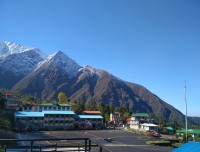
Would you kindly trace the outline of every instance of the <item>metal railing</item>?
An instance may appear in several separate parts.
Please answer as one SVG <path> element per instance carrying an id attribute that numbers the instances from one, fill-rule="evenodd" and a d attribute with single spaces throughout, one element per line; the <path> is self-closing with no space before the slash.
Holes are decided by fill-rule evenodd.
<path id="1" fill-rule="evenodd" d="M 1 141 L 8 142 L 16 142 L 16 146 L 4 145 L 4 148 L 5 152 L 43 152 L 41 151 L 49 152 L 51 151 L 56 152 L 73 151 L 96 152 L 107 152 L 111 151 L 102 145 L 98 144 L 94 141 L 93 141 L 88 138 L 47 138 L 43 139 L 0 139 L 0 143 Z"/>

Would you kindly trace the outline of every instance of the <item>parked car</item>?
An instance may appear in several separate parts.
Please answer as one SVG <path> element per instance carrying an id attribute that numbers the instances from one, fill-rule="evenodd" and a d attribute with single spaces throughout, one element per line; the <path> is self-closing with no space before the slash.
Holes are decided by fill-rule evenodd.
<path id="1" fill-rule="evenodd" d="M 150 130 L 149 132 L 148 130 L 148 135 L 150 136 L 157 137 L 161 137 L 161 135 L 154 130 Z"/>

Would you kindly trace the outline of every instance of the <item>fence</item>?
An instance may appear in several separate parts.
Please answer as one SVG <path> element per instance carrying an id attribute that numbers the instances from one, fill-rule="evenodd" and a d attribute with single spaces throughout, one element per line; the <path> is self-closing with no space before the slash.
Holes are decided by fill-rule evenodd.
<path id="1" fill-rule="evenodd" d="M 44 139 L 0 139 L 0 141 L 9 142 L 14 141 L 12 142 L 16 142 L 16 146 L 4 145 L 3 148 L 5 151 L 6 152 L 45 152 L 60 152 L 73 151 L 96 152 L 107 152 L 111 151 L 102 145 L 96 143 L 88 138 L 48 138 Z"/>

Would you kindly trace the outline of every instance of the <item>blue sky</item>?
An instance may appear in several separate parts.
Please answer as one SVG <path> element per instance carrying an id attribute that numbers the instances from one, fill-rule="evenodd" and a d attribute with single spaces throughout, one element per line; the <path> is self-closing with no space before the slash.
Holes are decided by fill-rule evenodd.
<path id="1" fill-rule="evenodd" d="M 140 84 L 182 112 L 184 112 L 184 81 L 186 80 L 187 88 L 188 115 L 195 116 L 200 116 L 200 20 L 200 0 L 194 0 L 118 0 L 16 0 L 0 0 L 0 41 L 9 41 L 32 47 L 38 47 L 47 54 L 51 54 L 56 51 L 61 50 L 80 65 L 90 65 L 99 69 L 103 69 L 124 80 Z"/>

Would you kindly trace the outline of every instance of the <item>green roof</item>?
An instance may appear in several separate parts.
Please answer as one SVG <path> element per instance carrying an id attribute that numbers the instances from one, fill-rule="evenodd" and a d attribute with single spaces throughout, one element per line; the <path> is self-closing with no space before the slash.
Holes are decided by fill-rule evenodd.
<path id="1" fill-rule="evenodd" d="M 188 129 L 188 133 L 191 134 L 200 134 L 200 130 L 196 129 Z M 177 133 L 185 133 L 187 131 L 184 129 L 180 130 L 178 130 Z"/>
<path id="2" fill-rule="evenodd" d="M 40 104 L 38 105 L 45 106 L 49 106 L 54 104 L 50 103 L 43 103 L 45 104 Z"/>
<path id="3" fill-rule="evenodd" d="M 57 104 L 48 103 L 44 103 L 46 104 L 40 104 L 40 106 L 57 106 Z M 69 104 L 58 104 L 60 106 L 72 106 Z"/>
<path id="4" fill-rule="evenodd" d="M 131 117 L 149 117 L 149 114 L 147 113 L 134 113 L 136 114 L 132 114 Z"/>
<path id="5" fill-rule="evenodd" d="M 166 128 L 168 130 L 174 131 L 172 130 L 175 130 L 171 127 L 163 127 Z"/>
<path id="6" fill-rule="evenodd" d="M 59 104 L 59 106 L 72 106 L 69 104 Z"/>

